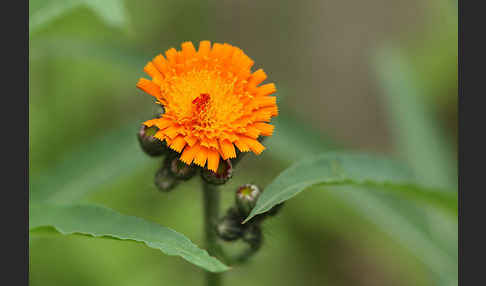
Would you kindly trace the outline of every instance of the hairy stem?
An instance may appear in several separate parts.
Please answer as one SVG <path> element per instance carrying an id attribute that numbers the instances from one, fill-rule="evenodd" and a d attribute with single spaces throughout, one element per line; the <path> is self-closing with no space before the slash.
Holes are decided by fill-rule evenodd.
<path id="1" fill-rule="evenodd" d="M 207 183 L 203 181 L 203 192 L 204 214 L 204 224 L 205 238 L 208 251 L 210 255 L 217 257 L 221 257 L 222 255 L 220 246 L 218 243 L 218 238 L 216 232 L 215 226 L 217 222 L 219 215 L 220 195 L 219 191 L 216 186 Z M 206 272 L 206 280 L 208 286 L 218 286 L 222 285 L 222 278 L 220 273 Z"/>

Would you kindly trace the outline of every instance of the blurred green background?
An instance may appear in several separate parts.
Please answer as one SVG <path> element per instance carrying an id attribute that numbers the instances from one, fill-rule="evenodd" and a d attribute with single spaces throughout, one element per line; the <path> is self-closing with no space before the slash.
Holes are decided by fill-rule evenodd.
<path id="1" fill-rule="evenodd" d="M 231 202 L 239 184 L 252 182 L 264 187 L 281 171 L 299 159 L 330 150 L 356 150 L 385 154 L 406 161 L 424 182 L 457 190 L 457 2 L 407 0 L 275 1 L 210 1 L 32 0 L 30 4 L 29 82 L 30 200 L 40 192 L 48 192 L 53 202 L 87 201 L 105 205 L 127 215 L 135 215 L 174 229 L 203 247 L 201 195 L 197 178 L 167 194 L 159 193 L 153 184 L 153 176 L 161 162 L 145 156 L 139 147 L 135 135 L 142 121 L 151 118 L 155 110 L 152 97 L 136 89 L 135 84 L 143 75 L 143 66 L 156 55 L 185 41 L 227 42 L 243 49 L 255 62 L 254 70 L 262 67 L 277 86 L 280 114 L 275 120 L 276 134 L 266 141 L 267 149 L 261 156 L 247 156 L 237 168 L 234 179 L 223 187 L 223 211 Z M 280 214 L 264 224 L 264 247 L 249 263 L 224 274 L 227 285 L 457 285 L 457 217 L 452 218 L 436 209 L 361 189 L 344 187 L 328 187 L 326 191 L 307 191 L 288 202 Z M 72 235 L 30 234 L 30 285 L 203 285 L 203 271 L 179 258 L 168 256 L 140 244 Z"/>

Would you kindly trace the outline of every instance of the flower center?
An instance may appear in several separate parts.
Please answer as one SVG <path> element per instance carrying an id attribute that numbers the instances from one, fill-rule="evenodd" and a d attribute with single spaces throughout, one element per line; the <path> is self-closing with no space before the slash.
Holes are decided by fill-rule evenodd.
<path id="1" fill-rule="evenodd" d="M 192 101 L 193 106 L 194 114 L 197 119 L 196 120 L 199 124 L 203 126 L 207 126 L 210 125 L 210 120 L 209 109 L 211 97 L 208 93 L 202 93 Z"/>
<path id="2" fill-rule="evenodd" d="M 200 114 L 203 112 L 206 112 L 208 108 L 208 104 L 211 98 L 209 94 L 205 93 L 202 93 L 192 101 L 192 103 L 194 106 L 197 113 Z"/>

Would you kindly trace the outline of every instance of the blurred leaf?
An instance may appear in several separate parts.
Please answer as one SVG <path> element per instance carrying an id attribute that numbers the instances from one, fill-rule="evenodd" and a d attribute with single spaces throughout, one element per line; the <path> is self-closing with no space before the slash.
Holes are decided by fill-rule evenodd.
<path id="1" fill-rule="evenodd" d="M 406 48 L 401 47 L 402 57 L 406 58 L 408 63 L 413 70 L 415 77 L 415 85 L 419 85 L 421 89 L 421 94 L 429 105 L 433 105 L 442 108 L 450 104 L 457 107 L 458 69 L 458 24 L 457 1 L 451 1 L 434 0 L 426 2 L 424 6 L 427 19 L 423 24 L 420 34 L 409 37 Z"/>
<path id="2" fill-rule="evenodd" d="M 391 130 L 396 140 L 398 154 L 409 163 L 417 177 L 426 184 L 432 184 L 451 189 L 457 190 L 457 160 L 454 156 L 455 152 L 450 141 L 436 117 L 439 108 L 447 94 L 443 91 L 436 91 L 439 97 L 430 97 L 433 90 L 423 83 L 435 82 L 439 85 L 458 85 L 450 80 L 445 84 L 443 79 L 434 79 L 435 72 L 430 70 L 431 63 L 419 59 L 415 56 L 411 57 L 412 63 L 404 57 L 401 51 L 386 47 L 375 59 L 375 67 L 379 82 L 384 90 L 383 96 L 391 121 Z M 457 216 L 452 219 L 446 218 L 443 213 L 426 210 L 423 214 L 424 230 L 437 246 L 445 250 L 457 264 L 458 247 L 457 242 L 458 237 Z M 443 73 L 447 70 L 451 70 L 457 74 L 456 62 L 447 60 L 448 65 L 436 68 Z M 456 54 L 448 49 L 438 49 L 449 57 L 457 57 L 457 46 Z M 452 269 L 448 272 L 455 276 L 451 279 L 457 281 L 457 269 Z M 431 55 L 428 60 L 433 62 L 437 55 Z M 430 49 L 428 53 L 437 53 L 437 49 Z M 446 63 L 443 59 L 434 63 Z M 416 67 L 411 66 L 414 61 Z M 440 42 L 441 47 L 445 44 Z"/>
<path id="3" fill-rule="evenodd" d="M 88 6 L 102 18 L 106 24 L 116 27 L 122 27 L 126 22 L 126 17 L 124 7 L 122 0 L 39 0 L 35 1 L 29 1 L 29 36 L 31 35 L 58 17 L 62 16 L 65 13 L 79 6 L 84 5 Z"/>
<path id="4" fill-rule="evenodd" d="M 102 18 L 103 18 L 106 23 L 112 26 L 118 27 L 122 27 L 126 22 L 126 13 L 125 15 L 124 5 L 122 0 L 84 0 L 86 4 L 91 8 Z"/>
<path id="5" fill-rule="evenodd" d="M 132 73 L 143 74 L 143 67 L 146 62 L 150 60 L 150 55 L 143 56 L 142 52 L 131 47 L 124 43 L 102 42 L 89 42 L 75 38 L 61 37 L 43 37 L 31 41 L 33 47 L 30 50 L 29 60 L 38 59 L 47 55 L 60 58 L 83 61 L 87 59 L 94 59 L 103 63 L 110 63 L 124 70 Z M 48 53 L 45 51 L 55 51 L 55 53 Z"/>
<path id="6" fill-rule="evenodd" d="M 437 233 L 440 237 L 440 241 L 436 241 L 430 238 L 428 233 L 421 228 L 412 220 L 407 205 L 402 205 L 390 200 L 390 198 L 379 196 L 371 191 L 375 188 L 360 186 L 325 186 L 326 190 L 353 205 L 357 212 L 383 230 L 383 232 L 393 237 L 397 241 L 408 249 L 438 277 L 439 282 L 435 285 L 457 285 L 458 274 L 457 269 L 457 258 L 442 249 L 439 242 L 450 240 L 450 237 L 441 232 Z M 411 211 L 421 211 L 418 209 L 411 209 Z"/>
<path id="7" fill-rule="evenodd" d="M 32 231 L 38 228 L 49 226 L 55 228 L 60 234 L 82 234 L 97 237 L 106 237 L 110 238 L 130 241 L 141 242 L 151 248 L 157 249 L 168 255 L 180 256 L 189 262 L 212 272 L 220 272 L 230 270 L 228 267 L 215 258 L 210 256 L 206 251 L 199 248 L 190 241 L 189 239 L 173 230 L 136 217 L 123 215 L 110 209 L 90 204 L 76 205 L 34 204 L 29 207 L 29 229 Z"/>
<path id="8" fill-rule="evenodd" d="M 446 137 L 442 134 L 440 129 L 433 117 L 433 110 L 428 109 L 424 100 L 424 94 L 417 84 L 410 66 L 397 51 L 391 49 L 381 50 L 376 60 L 376 67 L 378 78 L 384 90 L 385 102 L 387 104 L 392 123 L 391 130 L 395 135 L 398 151 L 414 170 L 417 177 L 427 184 L 440 185 L 446 187 L 457 186 L 457 170 L 453 158 L 453 153 Z"/>
<path id="9" fill-rule="evenodd" d="M 61 163 L 56 166 L 30 178 L 30 200 L 37 202 L 43 201 L 60 202 L 73 202 L 80 199 L 86 194 L 97 189 L 110 182 L 131 173 L 145 164 L 152 162 L 138 147 L 138 143 L 136 137 L 136 126 L 129 125 L 108 133 L 101 137 L 94 138 L 92 142 L 86 144 L 67 155 Z"/>
<path id="10" fill-rule="evenodd" d="M 375 186 L 386 191 L 396 192 L 406 197 L 410 197 L 417 200 L 435 204 L 450 210 L 457 212 L 457 196 L 449 195 L 439 191 L 418 186 L 414 181 L 410 171 L 405 167 L 391 160 L 364 154 L 342 153 L 325 153 L 300 162 L 283 171 L 264 191 L 245 222 L 258 214 L 266 212 L 274 206 L 291 198 L 307 188 L 317 185 L 345 185 Z"/>

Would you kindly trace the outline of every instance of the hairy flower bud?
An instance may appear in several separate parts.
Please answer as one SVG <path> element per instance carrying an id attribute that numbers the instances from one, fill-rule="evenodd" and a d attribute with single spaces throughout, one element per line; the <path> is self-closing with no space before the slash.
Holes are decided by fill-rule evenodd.
<path id="1" fill-rule="evenodd" d="M 225 216 L 221 218 L 219 222 L 216 226 L 216 232 L 218 236 L 222 239 L 226 241 L 233 241 L 240 238 L 243 234 L 245 230 L 246 226 L 241 223 L 242 219 L 239 215 L 237 210 L 234 208 L 230 208 Z"/>
<path id="2" fill-rule="evenodd" d="M 243 235 L 242 237 L 243 241 L 247 242 L 253 250 L 258 250 L 260 247 L 262 243 L 263 239 L 263 237 L 260 225 L 256 224 L 251 224 L 246 230 Z"/>
<path id="3" fill-rule="evenodd" d="M 167 152 L 167 148 L 166 143 L 161 141 L 154 137 L 155 133 L 159 130 L 156 126 L 148 127 L 143 124 L 137 135 L 140 145 L 144 152 L 150 156 L 160 156 Z"/>
<path id="4" fill-rule="evenodd" d="M 255 206 L 257 200 L 260 195 L 260 189 L 256 185 L 250 184 L 246 184 L 240 187 L 239 187 L 236 193 L 235 199 L 238 210 L 243 217 L 248 216 L 251 211 Z"/>
<path id="5" fill-rule="evenodd" d="M 165 159 L 169 162 L 166 163 L 171 174 L 176 178 L 182 180 L 187 180 L 194 176 L 196 172 L 196 167 L 193 165 L 188 165 L 181 161 L 179 159 L 172 156 L 169 156 Z"/>
<path id="6" fill-rule="evenodd" d="M 225 183 L 230 179 L 231 179 L 233 171 L 232 164 L 230 160 L 222 160 L 218 166 L 218 168 L 216 172 L 214 172 L 208 169 L 204 169 L 201 174 L 203 179 L 208 183 L 216 185 L 220 185 Z"/>
<path id="7" fill-rule="evenodd" d="M 173 176 L 171 174 L 169 170 L 166 165 L 163 166 L 157 171 L 155 175 L 155 184 L 158 189 L 163 192 L 168 192 L 172 190 L 179 182 L 179 180 Z"/>

